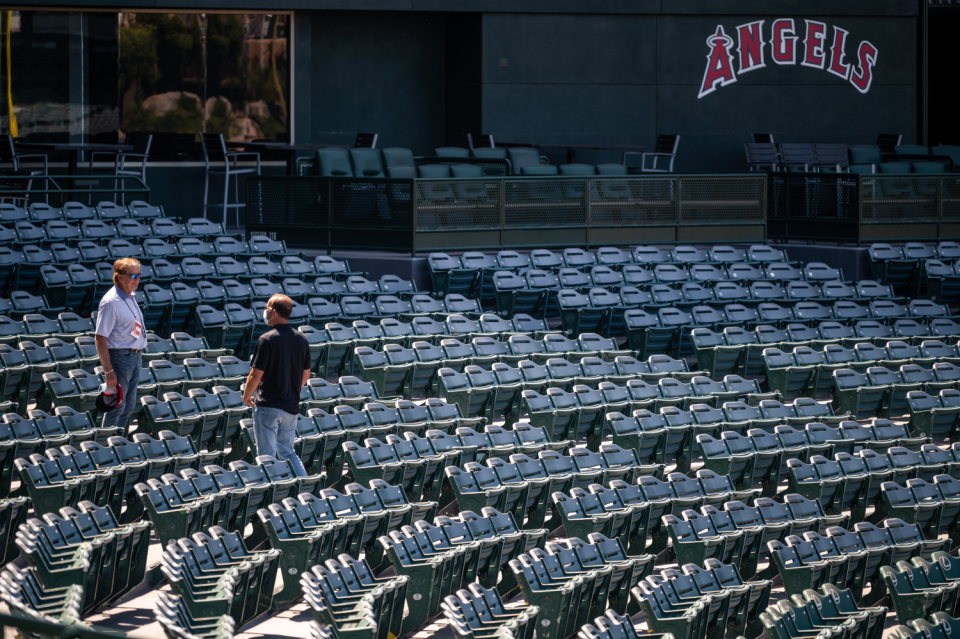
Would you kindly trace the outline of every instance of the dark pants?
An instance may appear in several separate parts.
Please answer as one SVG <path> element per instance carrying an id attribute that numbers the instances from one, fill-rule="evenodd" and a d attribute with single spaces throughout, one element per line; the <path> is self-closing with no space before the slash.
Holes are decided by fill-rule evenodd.
<path id="1" fill-rule="evenodd" d="M 119 426 L 129 430 L 128 423 L 131 415 L 137 407 L 137 391 L 142 363 L 142 353 L 129 349 L 109 349 L 109 354 L 113 370 L 117 377 L 117 382 L 123 391 L 123 404 L 104 414 L 101 427 L 114 427 Z"/>

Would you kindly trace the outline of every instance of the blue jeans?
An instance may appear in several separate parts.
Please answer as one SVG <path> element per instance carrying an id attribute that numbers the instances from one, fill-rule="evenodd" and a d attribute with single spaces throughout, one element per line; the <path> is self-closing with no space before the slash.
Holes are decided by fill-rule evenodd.
<path id="1" fill-rule="evenodd" d="M 137 407 L 137 391 L 142 363 L 142 355 L 130 349 L 109 349 L 110 360 L 117 378 L 117 382 L 123 391 L 123 404 L 104 414 L 101 427 L 122 427 L 129 432 L 129 420 L 131 415 Z"/>
<path id="2" fill-rule="evenodd" d="M 297 476 L 304 477 L 308 474 L 294 449 L 294 443 L 298 415 L 289 413 L 281 409 L 256 406 L 253 410 L 254 428 L 254 434 L 258 456 L 264 455 L 291 462 Z"/>

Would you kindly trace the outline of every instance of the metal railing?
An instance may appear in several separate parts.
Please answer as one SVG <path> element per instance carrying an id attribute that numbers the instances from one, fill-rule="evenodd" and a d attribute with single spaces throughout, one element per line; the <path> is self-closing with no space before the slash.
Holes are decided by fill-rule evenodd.
<path id="1" fill-rule="evenodd" d="M 769 239 L 839 241 L 859 244 L 887 240 L 905 241 L 949 239 L 960 236 L 960 174 L 943 174 L 939 175 L 909 174 L 903 175 L 881 174 L 769 173 L 768 178 L 769 191 L 768 234 Z"/>
<path id="2" fill-rule="evenodd" d="M 257 176 L 247 180 L 246 232 L 267 233 L 294 246 L 408 251 L 415 255 L 422 251 L 552 247 L 691 242 L 762 242 L 766 237 L 766 176 L 762 174 L 735 174 L 727 175 L 671 175 L 611 177 L 492 177 L 468 179 L 396 179 Z"/>
<path id="3" fill-rule="evenodd" d="M 81 198 L 90 198 L 95 202 L 102 201 L 107 196 L 112 200 L 118 195 L 123 195 L 127 201 L 140 200 L 150 202 L 150 188 L 137 176 L 123 175 L 93 174 L 91 175 L 0 175 L 0 201 L 13 199 L 35 202 L 45 202 L 55 206 L 61 206 L 69 201 Z M 128 188 L 128 182 L 133 183 Z"/>

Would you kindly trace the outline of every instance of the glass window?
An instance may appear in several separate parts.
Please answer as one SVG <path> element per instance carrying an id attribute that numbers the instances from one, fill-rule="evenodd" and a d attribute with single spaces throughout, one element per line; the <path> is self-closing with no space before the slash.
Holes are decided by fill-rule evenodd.
<path id="1" fill-rule="evenodd" d="M 119 126 L 117 22 L 115 13 L 46 12 L 42 11 L 2 11 L 0 31 L 0 82 L 4 95 L 0 127 L 21 139 L 38 142 L 116 142 Z"/>
<path id="2" fill-rule="evenodd" d="M 124 134 L 139 131 L 198 134 L 202 132 L 221 133 L 229 140 L 240 141 L 258 139 L 287 140 L 289 75 L 288 34 L 290 22 L 288 15 L 240 14 L 187 14 L 121 13 L 119 19 L 120 58 L 121 128 Z"/>
<path id="3" fill-rule="evenodd" d="M 273 14 L 0 11 L 0 88 L 5 92 L 0 118 L 1 129 L 25 140 L 51 142 L 115 142 L 137 132 L 155 134 L 151 156 L 164 155 L 164 151 L 192 149 L 200 132 L 222 133 L 231 142 L 257 139 L 288 140 L 290 64 L 288 41 L 292 22 L 291 15 Z"/>

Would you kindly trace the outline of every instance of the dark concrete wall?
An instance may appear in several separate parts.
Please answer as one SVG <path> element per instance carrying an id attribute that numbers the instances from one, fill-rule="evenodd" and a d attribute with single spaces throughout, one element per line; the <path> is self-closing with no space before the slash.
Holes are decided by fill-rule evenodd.
<path id="1" fill-rule="evenodd" d="M 295 135 L 297 140 L 351 145 L 358 131 L 380 133 L 379 147 L 408 147 L 419 155 L 443 144 L 444 128 L 445 62 L 444 15 L 421 13 L 311 11 L 296 13 L 296 65 L 295 90 L 296 112 Z"/>
<path id="2" fill-rule="evenodd" d="M 767 67 L 741 75 L 736 83 L 697 99 L 710 49 L 705 42 L 721 24 L 728 35 L 735 35 L 735 26 L 765 18 L 764 39 L 768 39 L 772 19 L 794 16 L 799 32 L 805 23 L 794 12 L 772 12 L 756 15 L 687 15 L 643 16 L 507 14 L 485 14 L 483 30 L 483 127 L 504 140 L 540 143 L 652 144 L 658 132 L 682 134 L 676 171 L 732 171 L 744 169 L 743 145 L 754 131 L 774 133 L 776 141 L 874 143 L 878 132 L 903 132 L 905 141 L 912 140 L 914 127 L 915 18 L 807 15 L 828 25 L 828 39 L 834 25 L 849 31 L 845 60 L 853 62 L 860 40 L 868 40 L 880 50 L 871 91 L 861 95 L 849 82 L 821 70 L 800 66 L 778 66 L 771 63 L 767 46 Z M 616 153 L 583 154 L 586 161 L 617 161 Z"/>
<path id="3" fill-rule="evenodd" d="M 504 141 L 546 143 L 614 144 L 645 144 L 656 133 L 656 18 L 644 16 L 485 14 L 483 24 L 483 128 Z"/>

